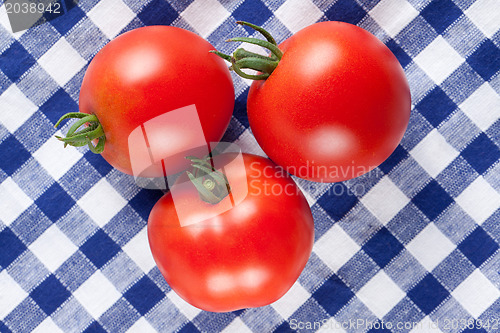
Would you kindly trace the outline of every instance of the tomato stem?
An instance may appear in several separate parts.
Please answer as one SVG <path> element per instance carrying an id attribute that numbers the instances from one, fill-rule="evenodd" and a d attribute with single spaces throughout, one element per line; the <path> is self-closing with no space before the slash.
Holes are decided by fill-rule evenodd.
<path id="1" fill-rule="evenodd" d="M 267 49 L 271 52 L 271 56 L 265 56 L 252 52 L 246 50 L 242 48 L 238 48 L 231 56 L 218 51 L 209 51 L 232 63 L 230 69 L 243 78 L 255 80 L 263 80 L 268 78 L 277 66 L 283 55 L 282 51 L 278 47 L 276 42 L 269 32 L 264 29 L 263 28 L 247 22 L 242 21 L 238 21 L 237 24 L 248 26 L 261 33 L 267 40 L 256 39 L 258 38 L 238 37 L 228 39 L 227 42 L 244 42 L 256 45 L 258 45 Z M 262 74 L 255 75 L 247 74 L 241 70 L 246 68 L 256 70 Z"/>
<path id="2" fill-rule="evenodd" d="M 64 143 L 64 148 L 68 145 L 78 147 L 87 145 L 92 152 L 98 154 L 102 153 L 104 149 L 105 139 L 104 131 L 98 119 L 95 115 L 78 112 L 70 112 L 62 116 L 54 126 L 56 128 L 66 119 L 71 118 L 80 119 L 72 125 L 68 131 L 65 137 L 56 136 L 56 138 Z M 79 128 L 85 124 L 88 124 L 88 126 L 78 131 Z M 99 139 L 95 147 L 92 140 Z"/>
<path id="3" fill-rule="evenodd" d="M 210 155 L 202 159 L 191 156 L 185 157 L 190 160 L 193 168 L 192 173 L 188 171 L 186 172 L 190 180 L 197 190 L 201 199 L 206 202 L 212 204 L 216 204 L 223 200 L 230 192 L 230 187 L 226 176 L 221 172 L 214 168 Z"/>

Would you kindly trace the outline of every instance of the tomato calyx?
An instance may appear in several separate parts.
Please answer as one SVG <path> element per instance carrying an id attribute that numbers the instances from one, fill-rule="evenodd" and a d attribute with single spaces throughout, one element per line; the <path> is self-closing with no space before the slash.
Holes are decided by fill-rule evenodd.
<path id="1" fill-rule="evenodd" d="M 215 169 L 210 156 L 200 159 L 193 156 L 185 157 L 190 160 L 193 168 L 193 172 L 186 171 L 187 175 L 197 190 L 201 200 L 211 204 L 216 204 L 223 200 L 231 191 L 227 178 L 223 173 Z"/>
<path id="2" fill-rule="evenodd" d="M 239 48 L 231 56 L 218 51 L 208 51 L 219 56 L 225 60 L 231 63 L 230 69 L 243 78 L 255 80 L 264 80 L 268 78 L 277 66 L 283 55 L 282 51 L 279 49 L 275 40 L 268 31 L 263 28 L 247 22 L 241 21 L 236 21 L 237 24 L 248 26 L 262 34 L 267 40 L 256 39 L 258 38 L 238 37 L 228 39 L 227 42 L 244 42 L 256 45 L 258 45 L 267 49 L 271 52 L 271 56 L 265 56 Z M 262 73 L 256 75 L 248 74 L 242 71 L 242 69 L 252 69 Z"/>
<path id="3" fill-rule="evenodd" d="M 68 145 L 78 147 L 87 145 L 92 152 L 98 154 L 102 153 L 104 149 L 105 139 L 104 131 L 96 115 L 79 112 L 70 112 L 62 116 L 54 126 L 56 129 L 63 120 L 70 118 L 80 119 L 71 126 L 65 137 L 56 136 L 56 138 L 64 143 L 64 148 Z M 85 124 L 88 124 L 88 126 L 78 131 L 79 128 Z M 95 147 L 92 140 L 99 139 Z"/>

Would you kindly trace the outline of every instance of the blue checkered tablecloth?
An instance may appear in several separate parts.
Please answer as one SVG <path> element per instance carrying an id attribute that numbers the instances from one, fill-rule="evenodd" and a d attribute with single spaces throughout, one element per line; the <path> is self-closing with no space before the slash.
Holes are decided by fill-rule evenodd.
<path id="1" fill-rule="evenodd" d="M 500 9 L 500 0 L 445 0 L 429 1 L 407 0 L 244 0 L 194 0 L 183 1 L 84 0 L 59 18 L 24 31 L 12 33 L 4 5 L 0 6 L 0 332 L 252 332 L 326 331 L 333 332 L 500 332 Z M 281 300 L 269 306 L 220 314 L 205 312 L 188 305 L 173 292 L 155 266 L 148 247 L 146 229 L 148 213 L 162 192 L 138 188 L 131 176 L 120 173 L 86 148 L 64 148 L 53 136 L 67 131 L 69 124 L 56 131 L 52 125 L 64 112 L 77 111 L 79 88 L 88 63 L 103 46 L 118 34 L 145 25 L 172 25 L 195 31 L 227 54 L 238 46 L 224 41 L 231 36 L 248 35 L 248 31 L 234 22 L 241 19 L 265 26 L 280 42 L 307 25 L 324 20 L 339 20 L 356 24 L 375 34 L 394 52 L 406 72 L 411 88 L 413 107 L 409 127 L 399 147 L 386 162 L 367 175 L 342 183 L 322 184 L 295 179 L 306 195 L 315 219 L 316 239 L 312 255 L 299 280 Z M 239 144 L 245 152 L 262 153 L 248 128 L 245 106 L 250 81 L 233 76 L 237 96 L 235 113 L 224 139 Z"/>

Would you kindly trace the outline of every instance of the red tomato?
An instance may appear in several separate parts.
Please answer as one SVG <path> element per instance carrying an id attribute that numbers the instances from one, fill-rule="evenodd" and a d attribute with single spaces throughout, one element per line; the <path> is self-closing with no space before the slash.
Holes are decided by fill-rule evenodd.
<path id="1" fill-rule="evenodd" d="M 105 137 L 105 146 L 102 155 L 111 165 L 123 172 L 132 174 L 131 163 L 129 153 L 128 138 L 131 132 L 153 118 L 177 109 L 195 104 L 206 142 L 215 142 L 220 140 L 230 121 L 234 104 L 234 90 L 227 66 L 221 59 L 208 52 L 214 49 L 212 45 L 196 34 L 180 28 L 165 26 L 150 26 L 140 28 L 124 33 L 109 43 L 94 57 L 85 74 L 81 88 L 79 103 L 80 112 L 96 115 L 104 131 Z M 161 132 L 170 137 L 163 137 L 153 142 L 148 142 L 150 146 L 163 147 L 162 158 L 179 153 L 175 161 L 170 160 L 171 173 L 181 171 L 189 165 L 181 151 L 200 145 L 192 139 L 196 134 L 178 128 L 179 122 L 162 123 Z M 152 176 L 162 176 L 154 171 Z M 157 133 L 146 133 L 153 136 Z M 162 162 L 156 159 L 157 164 Z"/>
<path id="2" fill-rule="evenodd" d="M 253 82 L 248 95 L 247 109 L 250 126 L 257 141 L 270 158 L 296 176 L 310 180 L 324 182 L 336 182 L 360 176 L 382 163 L 395 149 L 402 138 L 408 124 L 411 105 L 409 86 L 401 66 L 396 58 L 386 46 L 373 35 L 359 27 L 344 22 L 322 22 L 304 28 L 278 46 L 284 54 L 277 66 L 267 79 Z"/>
<path id="3" fill-rule="evenodd" d="M 175 193 L 175 206 L 171 191 L 162 197 L 151 211 L 148 223 L 148 237 L 153 256 L 161 272 L 173 290 L 181 297 L 194 306 L 207 311 L 222 312 L 267 305 L 275 301 L 285 294 L 297 279 L 307 262 L 313 246 L 314 231 L 313 220 L 308 203 L 289 175 L 267 159 L 256 155 L 242 154 L 246 173 L 229 163 L 224 173 L 233 175 L 231 187 L 235 192 L 248 187 L 248 194 L 239 204 L 215 217 L 204 219 L 197 223 L 181 225 L 176 211 L 186 205 L 189 217 L 197 218 L 229 203 L 230 197 L 226 196 L 220 203 L 212 205 L 201 200 L 193 184 Z M 230 161 L 236 154 L 229 153 L 221 156 Z M 178 183 L 187 181 L 185 176 Z"/>

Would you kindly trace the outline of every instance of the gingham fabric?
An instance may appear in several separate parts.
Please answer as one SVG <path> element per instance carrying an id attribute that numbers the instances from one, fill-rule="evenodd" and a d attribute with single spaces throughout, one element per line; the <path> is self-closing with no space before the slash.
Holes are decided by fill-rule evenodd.
<path id="1" fill-rule="evenodd" d="M 446 0 L 428 1 L 406 0 L 342 0 L 334 1 L 312 0 L 197 0 L 181 1 L 83 0 L 61 17 L 13 35 L 4 6 L 0 8 L 0 332 L 287 332 L 291 331 L 372 332 L 500 332 L 500 73 L 500 2 L 496 0 Z M 299 280 L 281 300 L 269 306 L 220 314 L 205 312 L 188 305 L 173 292 L 155 266 L 147 243 L 146 228 L 148 213 L 162 192 L 138 188 L 131 176 L 120 173 L 86 148 L 64 148 L 53 136 L 68 131 L 69 124 L 56 131 L 52 125 L 64 112 L 77 111 L 79 88 L 89 61 L 106 43 L 121 33 L 145 25 L 173 25 L 194 31 L 228 54 L 239 45 L 224 42 L 228 37 L 248 35 L 251 31 L 236 25 L 235 20 L 245 20 L 266 27 L 280 42 L 307 25 L 326 20 L 338 20 L 356 24 L 375 34 L 395 53 L 405 71 L 411 88 L 413 106 L 409 125 L 401 144 L 387 161 L 369 174 L 343 183 L 323 184 L 295 179 L 308 198 L 315 220 L 315 243 L 312 255 Z M 224 140 L 238 143 L 245 152 L 262 153 L 250 132 L 245 107 L 250 82 L 233 75 L 237 99 L 234 115 Z"/>

